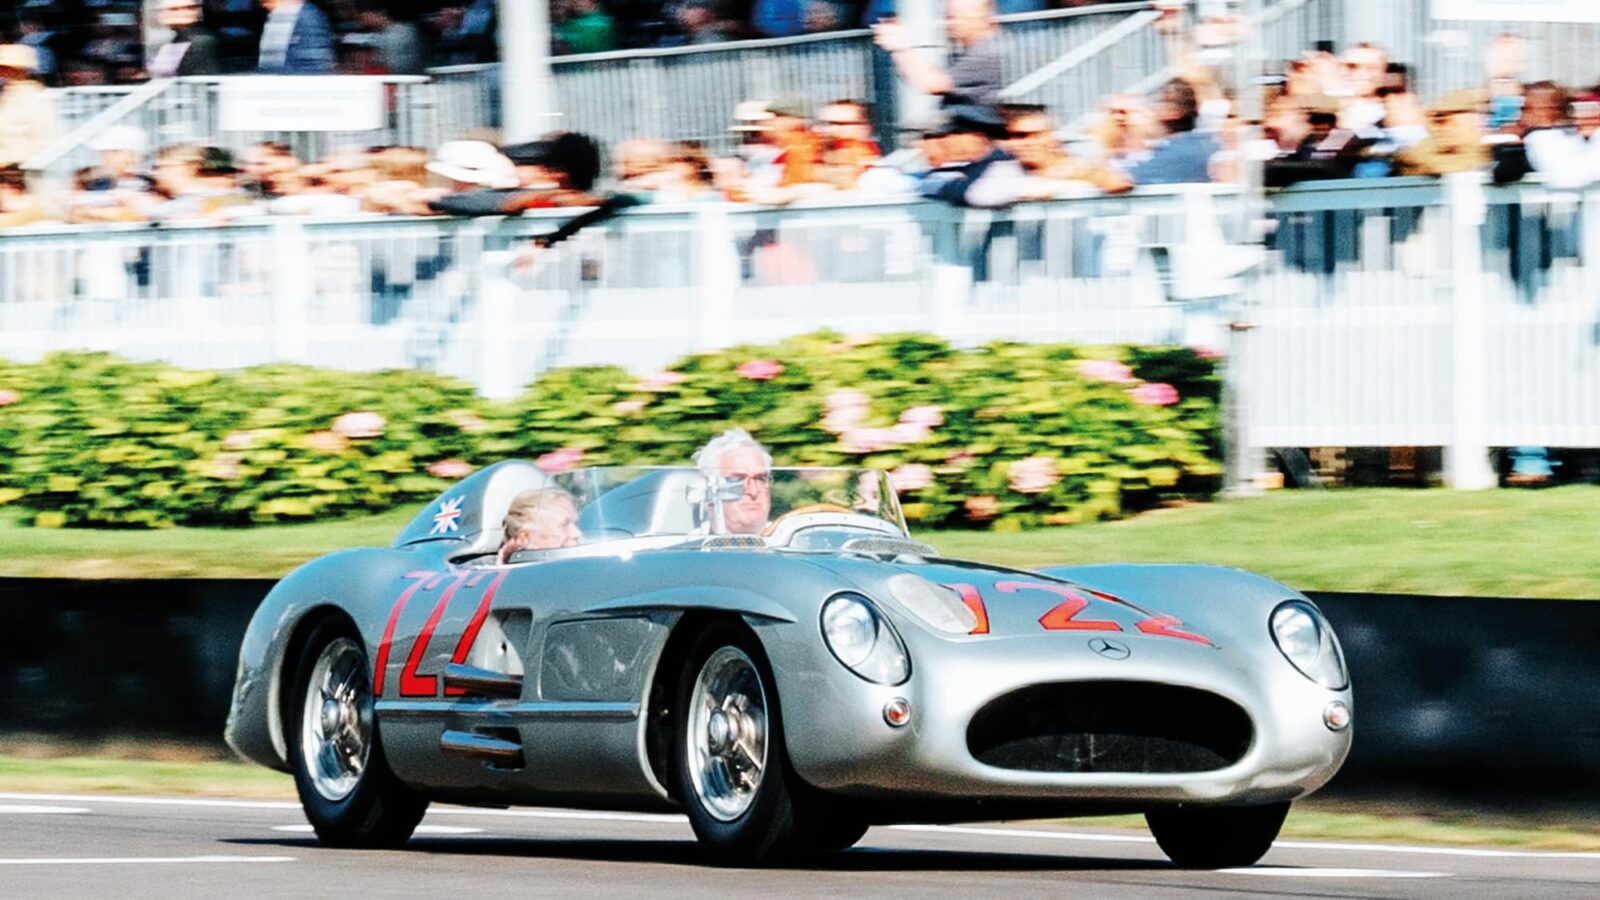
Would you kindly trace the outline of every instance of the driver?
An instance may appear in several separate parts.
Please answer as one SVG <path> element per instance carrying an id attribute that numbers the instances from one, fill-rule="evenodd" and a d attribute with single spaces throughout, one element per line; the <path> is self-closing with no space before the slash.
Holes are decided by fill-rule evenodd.
<path id="1" fill-rule="evenodd" d="M 548 487 L 523 491 L 513 499 L 504 521 L 504 539 L 499 552 L 499 562 L 506 563 L 514 553 L 524 550 L 540 550 L 564 548 L 577 545 L 583 536 L 577 525 L 577 505 L 571 494 L 559 488 Z"/>
<path id="2" fill-rule="evenodd" d="M 695 463 L 714 488 L 708 502 L 713 513 L 709 525 L 712 534 L 761 534 L 767 526 L 771 508 L 771 454 L 743 428 L 732 428 L 707 443 L 695 456 Z"/>

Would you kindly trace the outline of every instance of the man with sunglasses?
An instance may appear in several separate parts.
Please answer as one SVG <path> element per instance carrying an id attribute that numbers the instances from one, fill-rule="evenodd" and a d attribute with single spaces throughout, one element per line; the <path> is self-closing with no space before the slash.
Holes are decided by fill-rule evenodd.
<path id="1" fill-rule="evenodd" d="M 711 489 L 706 501 L 708 531 L 713 534 L 759 534 L 767 527 L 771 508 L 771 455 L 743 428 L 732 428 L 710 441 L 696 455 L 695 464 L 706 477 Z"/>

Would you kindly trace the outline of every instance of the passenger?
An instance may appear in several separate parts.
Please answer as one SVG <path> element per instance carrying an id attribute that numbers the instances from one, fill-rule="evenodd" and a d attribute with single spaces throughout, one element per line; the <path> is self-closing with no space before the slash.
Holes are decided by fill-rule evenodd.
<path id="1" fill-rule="evenodd" d="M 499 552 L 499 562 L 506 563 L 514 553 L 524 550 L 542 550 L 563 548 L 578 545 L 583 535 L 577 524 L 577 505 L 571 494 L 559 488 L 542 488 L 524 491 L 515 497 L 504 520 L 504 540 Z"/>
<path id="2" fill-rule="evenodd" d="M 760 534 L 767 527 L 771 506 L 771 455 L 748 432 L 740 428 L 733 428 L 713 439 L 698 452 L 694 462 L 715 489 L 707 501 L 710 512 L 709 531 L 713 534 Z"/>

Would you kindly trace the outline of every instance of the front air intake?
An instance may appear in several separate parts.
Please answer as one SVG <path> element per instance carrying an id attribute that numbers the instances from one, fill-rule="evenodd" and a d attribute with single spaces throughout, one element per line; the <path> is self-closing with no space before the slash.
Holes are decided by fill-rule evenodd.
<path id="1" fill-rule="evenodd" d="M 979 762 L 1000 768 L 1025 771 L 1069 773 L 1192 773 L 1218 770 L 1238 762 L 1248 750 L 1253 736 L 1250 718 L 1236 703 L 1206 691 L 1146 682 L 1095 681 L 1035 685 L 1005 694 L 982 707 L 972 720 L 966 733 L 970 753 Z"/>

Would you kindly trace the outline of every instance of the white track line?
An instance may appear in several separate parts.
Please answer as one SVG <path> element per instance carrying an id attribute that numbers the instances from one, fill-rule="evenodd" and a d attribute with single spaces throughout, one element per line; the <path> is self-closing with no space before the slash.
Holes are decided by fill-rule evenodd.
<path id="1" fill-rule="evenodd" d="M 51 865 L 63 866 L 76 865 L 145 865 L 261 863 L 288 862 L 297 861 L 294 857 L 207 856 L 206 856 L 185 857 L 126 857 L 104 858 L 24 858 L 12 859 L 0 858 L 0 865 L 28 866 Z"/>
<path id="2" fill-rule="evenodd" d="M 31 814 L 79 814 L 91 812 L 88 808 L 80 807 L 45 806 L 26 805 L 0 804 L 0 815 Z"/>
<path id="3" fill-rule="evenodd" d="M 1273 845 L 1275 849 L 1287 849 L 1344 852 L 1355 851 L 1482 858 L 1565 859 L 1600 861 L 1600 852 L 1540 851 L 1461 847 L 1279 840 Z M 0 793 L 0 800 L 26 800 L 96 804 L 113 804 L 278 810 L 300 810 L 299 804 L 294 802 L 230 800 L 201 798 L 164 798 L 60 794 Z M 622 821 L 668 825 L 683 825 L 687 821 L 682 815 L 602 812 L 547 809 L 482 809 L 466 807 L 432 807 L 429 813 L 450 815 L 604 821 Z M 888 825 L 893 830 L 941 832 L 1012 839 L 1020 837 L 1080 842 L 1154 844 L 1154 839 L 1146 836 L 1013 828 L 928 825 Z"/>
<path id="4" fill-rule="evenodd" d="M 33 800 L 59 802 L 63 801 L 84 803 L 202 807 L 219 808 L 288 810 L 298 810 L 302 808 L 298 802 L 276 801 L 257 801 L 180 797 L 146 797 L 111 795 L 4 793 L 0 793 L 0 800 Z"/>
<path id="5" fill-rule="evenodd" d="M 1355 851 L 1488 858 L 1569 859 L 1600 860 L 1600 852 L 1582 852 L 1505 850 L 1482 848 L 1417 846 L 1388 844 L 1315 842 L 1280 840 L 1273 844 L 1273 849 L 1291 849 L 1325 851 Z M 894 825 L 891 829 L 917 831 L 944 831 L 963 834 L 1012 838 L 1020 837 L 1089 842 L 1155 843 L 1153 838 L 1143 836 L 1032 830 L 998 827 L 993 828 L 927 825 Z"/>
<path id="6" fill-rule="evenodd" d="M 414 834 L 421 835 L 455 835 L 478 834 L 484 833 L 485 829 L 473 827 L 421 824 L 416 827 Z M 313 825 L 305 823 L 273 826 L 272 830 L 277 832 L 307 834 L 314 833 Z"/>
<path id="7" fill-rule="evenodd" d="M 1364 878 L 1432 878 L 1449 877 L 1447 873 L 1417 871 L 1347 868 L 1303 868 L 1276 866 L 1257 866 L 1245 868 L 1235 868 L 1215 870 L 1219 874 L 1245 875 L 1271 877 L 1327 878 L 1355 879 Z"/>

